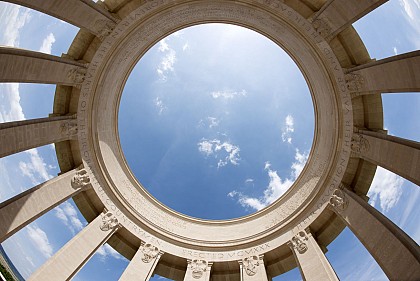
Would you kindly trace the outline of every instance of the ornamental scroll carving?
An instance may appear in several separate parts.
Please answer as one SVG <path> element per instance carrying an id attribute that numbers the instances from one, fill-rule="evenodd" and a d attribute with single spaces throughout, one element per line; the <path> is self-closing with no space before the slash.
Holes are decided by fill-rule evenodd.
<path id="1" fill-rule="evenodd" d="M 248 276 L 254 276 L 257 272 L 259 264 L 259 257 L 257 256 L 250 256 L 248 257 L 247 257 L 242 260 L 243 267 L 245 271 Z"/>
<path id="2" fill-rule="evenodd" d="M 331 28 L 330 26 L 325 19 L 316 19 L 312 22 L 313 26 L 318 33 L 320 35 L 325 38 L 331 34 Z"/>
<path id="3" fill-rule="evenodd" d="M 87 187 L 90 183 L 90 179 L 88 175 L 86 170 L 82 169 L 82 170 L 76 172 L 76 173 L 71 180 L 71 186 L 75 189 L 81 189 Z"/>
<path id="4" fill-rule="evenodd" d="M 141 260 L 145 263 L 149 263 L 156 258 L 159 253 L 159 249 L 155 246 L 152 245 L 148 243 L 140 246 L 140 250 L 142 254 L 142 256 Z"/>
<path id="5" fill-rule="evenodd" d="M 365 84 L 365 80 L 363 76 L 359 74 L 354 73 L 350 73 L 345 75 L 345 79 L 347 84 L 347 87 L 350 92 L 358 92 L 363 90 Z"/>
<path id="6" fill-rule="evenodd" d="M 62 135 L 67 137 L 70 138 L 77 136 L 78 131 L 77 122 L 76 120 L 66 120 L 68 121 L 64 121 L 60 126 L 60 131 Z"/>
<path id="7" fill-rule="evenodd" d="M 196 259 L 191 261 L 190 265 L 192 276 L 195 279 L 200 279 L 203 275 L 204 273 L 207 269 L 208 263 L 204 260 L 200 260 Z"/>
<path id="8" fill-rule="evenodd" d="M 306 242 L 308 239 L 307 235 L 305 231 L 300 231 L 299 233 L 294 236 L 291 240 L 291 244 L 294 249 L 295 249 L 301 254 L 305 253 L 307 251 L 308 247 L 306 243 Z"/>
<path id="9" fill-rule="evenodd" d="M 334 190 L 333 194 L 330 199 L 330 203 L 333 207 L 339 211 L 343 211 L 347 208 L 348 204 L 348 200 L 343 191 L 339 189 L 335 189 L 337 190 Z"/>
<path id="10" fill-rule="evenodd" d="M 116 228 L 119 224 L 118 220 L 111 212 L 107 212 L 102 214 L 102 222 L 100 226 L 100 229 L 103 231 L 107 231 Z"/>
<path id="11" fill-rule="evenodd" d="M 370 147 L 369 141 L 360 134 L 356 134 L 353 134 L 351 144 L 351 150 L 353 153 L 360 154 L 365 153 L 369 151 Z"/>
<path id="12" fill-rule="evenodd" d="M 83 83 L 85 78 L 86 72 L 87 74 L 87 69 L 83 67 L 77 67 L 70 69 L 67 74 L 67 76 L 74 84 L 79 85 Z"/>

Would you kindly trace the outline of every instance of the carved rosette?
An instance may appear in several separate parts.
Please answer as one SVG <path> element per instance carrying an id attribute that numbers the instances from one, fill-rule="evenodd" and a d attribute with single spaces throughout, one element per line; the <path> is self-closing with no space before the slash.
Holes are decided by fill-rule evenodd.
<path id="1" fill-rule="evenodd" d="M 294 236 L 291 240 L 291 246 L 295 249 L 301 254 L 305 253 L 307 251 L 308 247 L 306 243 L 306 242 L 308 239 L 307 235 L 305 231 L 300 231 L 299 233 Z"/>
<path id="2" fill-rule="evenodd" d="M 70 69 L 67 74 L 67 76 L 74 84 L 79 85 L 83 83 L 85 78 L 86 72 L 87 74 L 87 69 L 83 67 L 77 67 Z"/>
<path id="3" fill-rule="evenodd" d="M 203 275 L 204 273 L 207 269 L 208 263 L 206 262 L 208 261 L 195 259 L 191 261 L 190 266 L 192 274 L 192 277 L 195 279 L 200 279 Z"/>
<path id="4" fill-rule="evenodd" d="M 102 41 L 112 32 L 116 25 L 115 23 L 109 20 L 101 19 L 99 20 L 97 20 L 94 24 L 94 29 L 96 30 L 97 34 L 96 34 L 98 38 Z"/>
<path id="5" fill-rule="evenodd" d="M 313 26 L 318 33 L 320 35 L 325 38 L 329 36 L 331 33 L 331 28 L 330 26 L 325 19 L 316 19 L 312 22 Z"/>
<path id="6" fill-rule="evenodd" d="M 363 88 L 365 84 L 365 80 L 363 76 L 359 74 L 354 73 L 350 73 L 345 75 L 345 79 L 347 84 L 347 87 L 350 92 L 357 92 L 362 91 Z"/>
<path id="7" fill-rule="evenodd" d="M 360 154 L 365 153 L 369 151 L 370 147 L 369 141 L 360 134 L 356 134 L 353 134 L 351 144 L 351 150 L 353 153 Z"/>
<path id="8" fill-rule="evenodd" d="M 119 224 L 118 220 L 111 212 L 107 212 L 102 214 L 102 222 L 100 226 L 100 229 L 103 231 L 107 231 L 116 228 Z"/>
<path id="9" fill-rule="evenodd" d="M 71 180 L 71 184 L 74 189 L 81 189 L 87 187 L 90 183 L 90 179 L 88 175 L 86 170 L 83 169 L 77 172 L 76 173 Z"/>
<path id="10" fill-rule="evenodd" d="M 67 137 L 70 138 L 77 136 L 78 130 L 77 124 L 77 120 L 68 120 L 64 122 L 63 122 L 60 127 L 60 131 L 62 135 Z"/>
<path id="11" fill-rule="evenodd" d="M 348 200 L 343 191 L 339 189 L 335 189 L 337 190 L 334 190 L 333 194 L 330 199 L 330 203 L 335 209 L 339 211 L 343 211 L 347 208 L 348 204 Z"/>
<path id="12" fill-rule="evenodd" d="M 259 264 L 259 260 L 258 256 L 251 256 L 244 258 L 242 261 L 243 267 L 245 271 L 248 276 L 254 276 L 257 272 Z"/>
<path id="13" fill-rule="evenodd" d="M 148 243 L 140 246 L 140 250 L 142 254 L 142 256 L 141 260 L 145 263 L 149 263 L 156 258 L 159 253 L 159 249 L 155 246 L 152 245 Z"/>

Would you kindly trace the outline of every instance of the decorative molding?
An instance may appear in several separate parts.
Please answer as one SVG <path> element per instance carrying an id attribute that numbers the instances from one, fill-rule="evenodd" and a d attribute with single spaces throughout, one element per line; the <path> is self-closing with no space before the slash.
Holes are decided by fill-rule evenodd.
<path id="1" fill-rule="evenodd" d="M 362 75 L 355 73 L 350 73 L 345 75 L 345 78 L 348 90 L 351 92 L 358 92 L 362 91 L 366 82 L 365 83 L 365 79 Z"/>
<path id="2" fill-rule="evenodd" d="M 369 141 L 365 138 L 364 138 L 362 134 L 355 133 L 357 134 L 353 134 L 351 144 L 351 150 L 352 152 L 357 154 L 361 154 L 365 153 L 369 151 L 370 147 Z"/>
<path id="3" fill-rule="evenodd" d="M 76 172 L 76 173 L 71 180 L 71 184 L 74 189 L 81 189 L 86 187 L 90 184 L 90 180 L 89 175 L 88 175 L 86 170 L 82 169 L 82 170 Z"/>
<path id="4" fill-rule="evenodd" d="M 348 204 L 348 200 L 343 191 L 339 189 L 335 189 L 337 190 L 334 190 L 333 194 L 330 199 L 330 203 L 335 209 L 339 211 L 343 211 L 347 208 Z"/>
<path id="5" fill-rule="evenodd" d="M 305 231 L 300 231 L 299 233 L 294 236 L 291 240 L 291 246 L 295 249 L 301 254 L 305 253 L 307 251 L 308 247 L 306 243 L 306 242 L 308 239 L 307 235 Z"/>
<path id="6" fill-rule="evenodd" d="M 141 260 L 145 263 L 149 263 L 157 257 L 159 253 L 159 249 L 151 244 L 147 243 L 140 246 L 140 250 L 142 254 L 142 256 Z"/>
<path id="7" fill-rule="evenodd" d="M 117 218 L 110 212 L 106 212 L 101 215 L 102 217 L 102 222 L 100 226 L 100 229 L 103 231 L 107 231 L 115 228 L 118 227 L 119 223 Z"/>
<path id="8" fill-rule="evenodd" d="M 69 138 L 76 137 L 78 132 L 77 121 L 75 120 L 65 120 L 60 126 L 60 131 L 63 136 L 67 136 Z"/>
<path id="9" fill-rule="evenodd" d="M 83 83 L 85 79 L 85 76 L 87 72 L 87 69 L 83 67 L 77 67 L 70 69 L 67 74 L 67 76 L 74 84 L 79 85 Z"/>
<path id="10" fill-rule="evenodd" d="M 195 279 L 200 279 L 203 275 L 204 273 L 207 269 L 208 264 L 207 261 L 203 260 L 195 259 L 191 261 L 190 265 L 192 276 Z"/>
<path id="11" fill-rule="evenodd" d="M 109 20 L 102 19 L 98 19 L 94 24 L 94 30 L 98 31 L 97 32 L 97 37 L 102 41 L 112 32 L 116 25 L 116 24 Z"/>
<path id="12" fill-rule="evenodd" d="M 243 267 L 245 271 L 248 276 L 253 276 L 257 273 L 258 269 L 259 264 L 260 266 L 259 257 L 257 256 L 251 256 L 244 258 L 242 261 Z"/>
<path id="13" fill-rule="evenodd" d="M 331 30 L 332 30 L 330 26 L 326 20 L 318 18 L 319 19 L 316 19 L 312 22 L 313 26 L 318 33 L 320 35 L 325 38 L 331 35 Z"/>

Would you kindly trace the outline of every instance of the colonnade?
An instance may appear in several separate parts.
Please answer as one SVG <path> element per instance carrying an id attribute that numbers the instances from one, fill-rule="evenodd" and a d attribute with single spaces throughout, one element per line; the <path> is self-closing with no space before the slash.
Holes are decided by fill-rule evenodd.
<path id="1" fill-rule="evenodd" d="M 345 223 L 366 248 L 391 280 L 414 280 L 420 278 L 420 253 L 418 245 L 398 227 L 349 188 L 336 189 L 330 200 L 329 208 Z M 0 243 L 27 225 L 63 202 L 80 192 L 90 188 L 90 180 L 82 166 L 74 169 L 30 189 L 0 204 Z M 67 57 L 59 57 L 38 52 L 7 47 L 0 47 L 0 83 L 21 82 L 54 84 L 79 87 L 83 81 L 88 63 Z M 347 86 L 353 97 L 380 93 L 411 92 L 420 92 L 420 50 L 379 60 L 368 62 L 345 70 Z M 420 186 L 420 146 L 418 142 L 388 135 L 383 131 L 358 127 L 352 138 L 352 157 L 359 158 L 389 170 Z M 41 267 L 29 280 L 67 280 L 73 277 L 102 244 L 106 243 L 122 227 L 111 212 L 105 211 L 91 222 Z M 0 158 L 43 145 L 69 140 L 77 140 L 77 116 L 73 114 L 66 116 L 57 116 L 0 124 Z M 111 0 L 99 5 L 87 0 L 9 0 L 9 2 L 29 7 L 68 22 L 90 32 L 101 40 L 108 35 L 119 21 L 118 17 L 110 11 L 122 2 Z M 309 18 L 318 32 L 330 41 L 347 27 L 386 1 L 330 0 Z M 288 245 L 305 280 L 339 280 L 310 228 L 292 234 Z M 119 280 L 149 280 L 164 253 L 154 245 L 143 242 Z M 268 281 L 263 255 L 255 255 L 238 260 L 240 281 Z M 212 263 L 205 260 L 188 260 L 184 280 L 211 280 Z"/>

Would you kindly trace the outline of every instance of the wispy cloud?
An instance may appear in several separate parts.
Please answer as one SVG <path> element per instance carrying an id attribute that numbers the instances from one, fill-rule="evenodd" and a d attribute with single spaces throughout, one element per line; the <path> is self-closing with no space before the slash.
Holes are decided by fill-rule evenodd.
<path id="1" fill-rule="evenodd" d="M 205 119 L 201 119 L 199 122 L 198 126 L 203 127 L 207 127 L 211 129 L 211 128 L 219 126 L 220 122 L 220 120 L 215 117 L 212 117 L 210 116 Z"/>
<path id="2" fill-rule="evenodd" d="M 124 259 L 121 255 L 108 244 L 105 244 L 99 248 L 96 252 L 96 254 L 101 258 L 99 259 L 103 262 L 105 262 L 108 257 L 111 257 L 115 259 Z"/>
<path id="3" fill-rule="evenodd" d="M 53 248 L 49 241 L 47 234 L 40 228 L 35 225 L 33 226 L 28 226 L 27 228 L 27 232 L 29 237 L 31 241 L 34 245 L 42 254 L 45 258 L 49 258 L 52 256 L 53 252 Z"/>
<path id="4" fill-rule="evenodd" d="M 243 97 L 247 96 L 247 91 L 243 89 L 244 90 L 238 91 L 225 90 L 221 91 L 215 91 L 211 92 L 211 96 L 215 99 L 219 99 L 219 98 L 227 100 L 231 100 L 238 97 Z"/>
<path id="5" fill-rule="evenodd" d="M 160 78 L 160 80 L 165 81 L 167 80 L 167 73 L 169 72 L 173 72 L 174 70 L 174 65 L 176 61 L 176 51 L 172 48 L 171 48 L 167 42 L 167 38 L 160 40 L 158 50 L 164 54 L 157 68 L 157 72 Z"/>
<path id="6" fill-rule="evenodd" d="M 295 161 L 291 166 L 291 173 L 289 177 L 283 180 L 278 174 L 277 171 L 272 169 L 270 162 L 266 162 L 264 168 L 270 180 L 268 185 L 264 191 L 262 196 L 257 198 L 248 196 L 242 193 L 237 191 L 228 192 L 228 196 L 233 198 L 237 198 L 239 204 L 245 208 L 249 208 L 259 210 L 272 203 L 276 200 L 288 190 L 297 178 L 303 169 L 308 157 L 308 153 L 300 153 L 299 150 L 296 150 L 295 157 Z"/>
<path id="7" fill-rule="evenodd" d="M 163 102 L 161 98 L 157 97 L 154 100 L 154 104 L 158 111 L 158 114 L 161 115 L 166 109 L 166 107 Z"/>
<path id="8" fill-rule="evenodd" d="M 0 44 L 8 46 L 19 46 L 19 36 L 21 28 L 30 21 L 31 18 L 29 9 L 7 3 L 0 3 L 0 17 L 1 21 L 0 23 L 0 27 L 2 31 L 0 37 Z"/>
<path id="9" fill-rule="evenodd" d="M 63 204 L 55 208 L 55 216 L 63 222 L 63 224 L 67 226 L 68 228 L 72 233 L 74 235 L 78 232 L 83 229 L 83 224 L 78 217 L 76 209 L 68 202 L 64 202 Z"/>
<path id="10" fill-rule="evenodd" d="M 32 183 L 35 185 L 54 177 L 47 172 L 48 167 L 46 163 L 45 163 L 43 159 L 39 154 L 37 149 L 30 149 L 25 152 L 28 153 L 30 157 L 30 162 L 22 162 L 24 161 L 19 162 L 19 168 L 22 174 L 30 178 Z"/>
<path id="11" fill-rule="evenodd" d="M 420 15 L 420 1 L 418 0 L 399 0 L 399 2 L 404 11 L 405 17 L 408 23 L 410 24 L 417 36 L 412 36 L 410 37 L 412 41 L 419 49 L 420 45 L 420 19 L 419 21 Z"/>
<path id="12" fill-rule="evenodd" d="M 293 116 L 289 114 L 289 115 L 286 116 L 282 130 L 282 141 L 285 142 L 287 141 L 290 145 L 292 142 L 292 134 L 294 131 L 294 120 Z"/>
<path id="13" fill-rule="evenodd" d="M 188 43 L 188 42 L 184 44 L 182 48 L 183 51 L 185 51 L 189 49 L 190 47 Z"/>
<path id="14" fill-rule="evenodd" d="M 222 142 L 221 140 L 217 139 L 210 140 L 206 139 L 202 139 L 198 144 L 198 150 L 203 154 L 208 157 L 209 156 L 213 156 L 219 160 L 217 164 L 218 168 L 225 166 L 229 163 L 233 165 L 239 165 L 240 157 L 239 153 L 241 148 L 227 141 Z"/>
<path id="15" fill-rule="evenodd" d="M 55 43 L 56 40 L 53 34 L 54 33 L 50 33 L 46 38 L 45 37 L 39 50 L 39 51 L 44 53 L 51 54 L 51 51 L 53 43 Z"/>
<path id="16" fill-rule="evenodd" d="M 385 213 L 395 206 L 398 202 L 401 196 L 402 192 L 402 185 L 404 181 L 401 177 L 379 166 L 376 171 L 375 176 L 372 183 L 367 195 L 370 197 L 370 203 L 373 207 L 379 205 L 381 209 Z"/>

